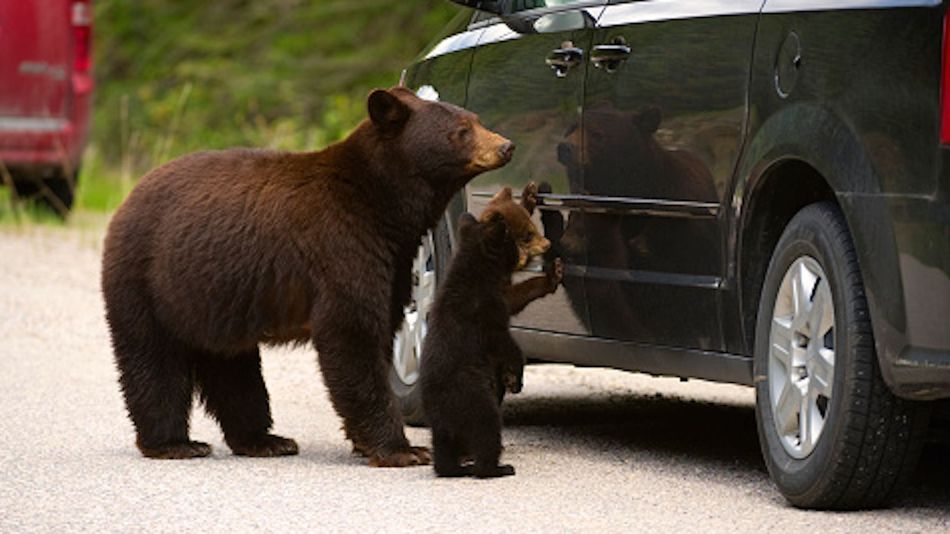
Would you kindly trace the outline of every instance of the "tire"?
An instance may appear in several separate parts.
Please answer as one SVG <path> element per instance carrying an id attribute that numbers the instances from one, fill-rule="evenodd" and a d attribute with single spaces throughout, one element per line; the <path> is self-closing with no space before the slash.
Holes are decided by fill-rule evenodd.
<path id="1" fill-rule="evenodd" d="M 45 181 L 50 192 L 54 195 L 55 199 L 43 196 L 41 200 L 49 209 L 60 216 L 65 217 L 71 210 L 74 204 L 75 196 L 75 192 L 78 182 L 78 170 L 73 173 L 71 177 L 65 175 L 62 170 L 56 173 L 53 177 L 49 178 Z"/>
<path id="2" fill-rule="evenodd" d="M 421 389 L 418 385 L 418 375 L 423 359 L 421 349 L 427 323 L 427 315 L 435 296 L 438 282 L 445 274 L 451 254 L 451 244 L 447 222 L 443 218 L 434 230 L 424 237 L 416 260 L 413 265 L 413 299 L 410 305 L 406 307 L 406 320 L 396 334 L 394 345 L 393 363 L 389 377 L 390 386 L 398 400 L 405 422 L 413 426 L 426 426 L 425 418 L 422 406 Z"/>
<path id="3" fill-rule="evenodd" d="M 893 395 L 884 383 L 879 369 L 864 287 L 855 249 L 841 211 L 831 202 L 822 202 L 807 206 L 792 218 L 776 245 L 763 285 L 756 326 L 754 365 L 757 425 L 761 449 L 772 481 L 791 504 L 803 508 L 848 510 L 878 507 L 891 498 L 914 470 L 927 428 L 930 404 L 906 401 Z"/>
<path id="4" fill-rule="evenodd" d="M 65 218 L 73 207 L 75 196 L 75 189 L 78 182 L 78 170 L 74 171 L 71 175 L 67 175 L 65 169 L 58 168 L 51 170 L 26 172 L 16 178 L 14 182 L 17 196 L 27 202 L 32 203 L 61 217 Z"/>

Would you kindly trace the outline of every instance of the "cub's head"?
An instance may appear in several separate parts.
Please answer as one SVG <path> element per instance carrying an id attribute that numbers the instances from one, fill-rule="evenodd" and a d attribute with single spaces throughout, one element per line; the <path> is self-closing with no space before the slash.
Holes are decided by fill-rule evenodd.
<path id="1" fill-rule="evenodd" d="M 509 231 L 504 218 L 499 215 L 494 216 L 485 221 L 479 222 L 470 213 L 462 213 L 458 220 L 458 226 L 460 241 L 460 250 L 478 250 L 481 255 L 490 259 L 491 267 L 497 267 L 506 274 L 514 271 L 518 263 L 519 255 L 518 248 Z"/>
<path id="2" fill-rule="evenodd" d="M 550 247 L 550 241 L 540 233 L 531 218 L 538 201 L 538 186 L 533 181 L 524 188 L 520 204 L 514 201 L 511 188 L 506 187 L 495 194 L 480 217 L 481 222 L 500 216 L 506 223 L 509 231 L 518 247 L 519 257 L 516 269 L 521 269 L 533 258 L 544 254 Z"/>
<path id="3" fill-rule="evenodd" d="M 394 146 L 401 154 L 402 159 L 412 162 L 426 179 L 442 181 L 436 186 L 450 185 L 455 190 L 480 173 L 500 167 L 510 162 L 514 149 L 514 144 L 504 137 L 483 127 L 477 115 L 462 108 L 446 103 L 423 100 L 405 87 L 394 87 L 387 90 L 375 90 L 369 95 L 367 104 L 371 123 L 382 139 Z M 450 184 L 440 183 L 447 180 Z"/>

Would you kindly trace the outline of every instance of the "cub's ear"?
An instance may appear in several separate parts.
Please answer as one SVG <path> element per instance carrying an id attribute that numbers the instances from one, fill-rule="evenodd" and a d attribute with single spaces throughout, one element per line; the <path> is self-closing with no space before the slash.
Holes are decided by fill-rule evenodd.
<path id="1" fill-rule="evenodd" d="M 405 123 L 408 119 L 411 113 L 410 108 L 396 96 L 387 90 L 377 89 L 370 94 L 367 101 L 367 105 L 370 118 L 372 122 L 384 131 L 391 132 L 399 130 Z"/>
<path id="2" fill-rule="evenodd" d="M 472 231 L 474 230 L 478 223 L 474 216 L 467 212 L 463 212 L 458 218 L 457 224 L 460 237 L 464 239 L 471 235 Z"/>
<path id="3" fill-rule="evenodd" d="M 491 198 L 490 203 L 493 203 L 512 200 L 512 189 L 509 187 L 504 187 L 499 191 Z"/>
<path id="4" fill-rule="evenodd" d="M 658 129 L 661 122 L 662 116 L 661 110 L 655 106 L 649 106 L 634 114 L 633 120 L 637 129 L 646 135 L 651 135 Z"/>

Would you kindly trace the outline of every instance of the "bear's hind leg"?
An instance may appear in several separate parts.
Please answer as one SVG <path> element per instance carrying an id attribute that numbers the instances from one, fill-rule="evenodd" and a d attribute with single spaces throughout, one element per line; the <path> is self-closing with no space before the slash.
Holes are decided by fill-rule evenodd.
<path id="1" fill-rule="evenodd" d="M 446 430 L 433 428 L 432 433 L 433 456 L 434 469 L 438 477 L 456 477 L 469 476 L 473 474 L 471 465 L 461 465 L 462 449 L 457 441 Z"/>
<path id="2" fill-rule="evenodd" d="M 516 470 L 510 465 L 498 463 L 502 452 L 501 435 L 501 418 L 500 411 L 493 398 L 487 395 L 480 403 L 481 407 L 480 416 L 476 417 L 474 423 L 470 428 L 471 434 L 470 438 L 471 448 L 474 455 L 473 475 L 478 478 L 490 478 L 514 475 Z"/>
<path id="3" fill-rule="evenodd" d="M 266 457 L 293 455 L 298 454 L 298 446 L 294 440 L 274 435 L 269 433 L 272 423 L 267 390 L 262 377 L 259 350 L 254 350 L 232 355 L 200 354 L 195 355 L 195 375 L 199 394 L 207 411 L 221 426 L 226 442 L 234 454 L 239 456 Z"/>
<path id="4" fill-rule="evenodd" d="M 134 337 L 123 334 L 127 331 L 113 326 L 113 343 L 122 391 L 137 434 L 136 445 L 145 457 L 160 459 L 185 459 L 210 455 L 211 448 L 208 444 L 189 440 L 189 421 L 194 388 L 192 363 L 188 357 L 188 349 L 170 335 L 155 328 L 140 328 Z"/>

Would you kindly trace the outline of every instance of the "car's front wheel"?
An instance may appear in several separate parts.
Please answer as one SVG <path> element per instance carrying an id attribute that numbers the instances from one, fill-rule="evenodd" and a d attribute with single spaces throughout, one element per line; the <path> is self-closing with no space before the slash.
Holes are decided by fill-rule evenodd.
<path id="1" fill-rule="evenodd" d="M 848 509 L 875 507 L 885 502 L 913 471 L 927 425 L 928 405 L 898 399 L 887 389 L 879 370 L 864 287 L 854 247 L 841 211 L 829 201 L 806 206 L 788 223 L 774 251 L 763 285 L 757 319 L 754 366 L 757 424 L 762 451 L 772 480 L 793 505 L 809 508 Z"/>
<path id="2" fill-rule="evenodd" d="M 423 238 L 412 268 L 412 295 L 410 303 L 404 308 L 404 321 L 396 333 L 393 345 L 393 363 L 390 375 L 390 384 L 399 402 L 405 421 L 412 425 L 421 425 L 425 424 L 420 391 L 418 384 L 422 362 L 422 348 L 428 325 L 428 315 L 435 298 L 437 283 L 440 273 L 445 271 L 450 245 L 447 226 L 442 220 L 437 228 Z"/>

